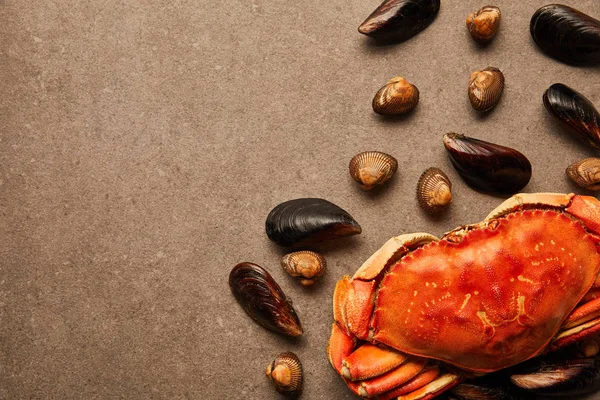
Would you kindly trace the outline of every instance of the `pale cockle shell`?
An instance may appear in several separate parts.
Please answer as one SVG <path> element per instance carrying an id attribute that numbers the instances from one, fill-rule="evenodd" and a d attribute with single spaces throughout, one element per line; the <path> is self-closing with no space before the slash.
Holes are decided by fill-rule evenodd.
<path id="1" fill-rule="evenodd" d="M 349 163 L 349 171 L 352 178 L 360 184 L 363 189 L 368 190 L 379 184 L 382 184 L 389 180 L 397 170 L 398 162 L 394 157 L 386 153 L 375 151 L 369 151 L 356 154 Z"/>
<path id="2" fill-rule="evenodd" d="M 504 88 L 505 82 L 504 76 L 498 68 L 493 67 L 489 67 L 481 71 L 476 71 L 471 74 L 469 79 L 468 92 L 469 97 L 472 107 L 478 111 L 487 111 L 493 108 L 498 102 L 502 94 Z"/>

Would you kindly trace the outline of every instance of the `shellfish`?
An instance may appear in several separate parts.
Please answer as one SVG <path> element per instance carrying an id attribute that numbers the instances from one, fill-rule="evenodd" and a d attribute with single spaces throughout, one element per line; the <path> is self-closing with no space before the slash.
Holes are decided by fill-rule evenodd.
<path id="1" fill-rule="evenodd" d="M 470 102 L 473 108 L 478 111 L 488 111 L 494 107 L 498 102 L 503 92 L 505 80 L 503 73 L 497 68 L 493 67 L 489 67 L 481 71 L 476 71 L 471 74 L 469 79 L 468 92 Z"/>
<path id="2" fill-rule="evenodd" d="M 580 186 L 589 190 L 600 190 L 600 158 L 586 158 L 570 165 L 566 170 L 567 176 L 574 182 Z"/>
<path id="3" fill-rule="evenodd" d="M 484 44 L 490 42 L 495 36 L 499 28 L 501 20 L 501 13 L 499 8 L 495 6 L 486 6 L 470 14 L 469 15 L 466 20 L 466 25 L 472 37 L 477 43 Z"/>
<path id="4" fill-rule="evenodd" d="M 412 111 L 417 105 L 419 101 L 419 91 L 417 87 L 401 77 L 397 76 L 388 81 L 383 87 L 378 90 L 372 102 L 372 107 L 375 112 L 381 115 L 401 115 Z"/>
<path id="5" fill-rule="evenodd" d="M 539 8 L 532 17 L 530 23 L 530 33 L 537 45 L 546 53 L 552 57 L 561 61 L 572 64 L 589 63 L 596 63 L 600 61 L 600 21 L 566 5 L 552 4 Z"/>
<path id="6" fill-rule="evenodd" d="M 514 149 L 496 144 L 472 138 L 456 133 L 447 133 L 443 139 L 445 147 L 448 152 L 451 161 L 456 170 L 467 183 L 477 189 L 490 192 L 506 194 L 512 194 L 524 188 L 531 178 L 532 169 L 529 160 L 521 153 Z"/>
<path id="7" fill-rule="evenodd" d="M 385 183 L 393 176 L 397 169 L 398 163 L 394 157 L 386 153 L 375 151 L 369 151 L 356 154 L 349 163 L 349 172 L 353 179 L 360 184 L 363 189 L 368 190 L 372 189 L 375 185 L 379 185 Z"/>
<path id="8" fill-rule="evenodd" d="M 303 376 L 302 365 L 297 355 L 292 352 L 285 352 L 278 355 L 273 362 L 268 365 L 265 372 L 267 376 L 274 384 L 277 391 L 282 394 L 288 396 L 296 396 L 300 394 L 302 388 Z"/>
<path id="9" fill-rule="evenodd" d="M 402 42 L 412 37 L 426 28 L 436 17 L 440 7 L 440 0 L 384 0 L 362 24 L 358 27 L 359 32 L 382 42 Z"/>
<path id="10" fill-rule="evenodd" d="M 438 213 L 447 207 L 452 202 L 451 186 L 451 182 L 445 173 L 440 168 L 430 167 L 420 176 L 417 186 L 417 198 L 420 205 L 424 210 L 430 213 Z"/>
<path id="11" fill-rule="evenodd" d="M 326 269 L 326 260 L 321 254 L 311 251 L 299 251 L 287 254 L 281 259 L 281 264 L 285 271 L 300 282 L 303 286 L 307 286 L 311 285 L 323 275 Z"/>
<path id="12" fill-rule="evenodd" d="M 594 148 L 600 148 L 600 115 L 593 105 L 585 96 L 571 88 L 561 83 L 557 83 L 550 86 L 543 95 L 543 103 L 548 112 L 556 118 L 576 136 Z"/>
<path id="13" fill-rule="evenodd" d="M 266 233 L 270 240 L 281 246 L 293 246 L 306 245 L 351 235 L 360 234 L 362 230 L 359 224 L 354 220 L 350 214 L 338 206 L 326 200 L 318 198 L 300 198 L 281 203 L 271 210 L 266 219 Z"/>
<path id="14" fill-rule="evenodd" d="M 303 332 L 299 319 L 290 301 L 270 274 L 263 268 L 258 265 L 248 262 L 243 262 L 235 266 L 229 274 L 229 286 L 239 304 L 252 319 L 264 328 L 289 336 L 300 336 Z"/>

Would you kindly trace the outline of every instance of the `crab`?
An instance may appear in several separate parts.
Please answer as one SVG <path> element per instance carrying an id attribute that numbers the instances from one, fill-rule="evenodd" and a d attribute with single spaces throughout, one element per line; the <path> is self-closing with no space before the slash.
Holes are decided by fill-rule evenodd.
<path id="1" fill-rule="evenodd" d="M 528 359 L 597 336 L 600 330 L 600 201 L 593 197 L 570 194 L 535 193 L 515 195 L 504 202 L 479 223 L 460 227 L 446 234 L 440 239 L 425 233 L 406 234 L 390 239 L 361 266 L 352 277 L 344 276 L 336 285 L 333 301 L 334 322 L 327 350 L 329 361 L 351 390 L 363 398 L 414 400 L 429 400 L 467 379 L 510 367 Z"/>

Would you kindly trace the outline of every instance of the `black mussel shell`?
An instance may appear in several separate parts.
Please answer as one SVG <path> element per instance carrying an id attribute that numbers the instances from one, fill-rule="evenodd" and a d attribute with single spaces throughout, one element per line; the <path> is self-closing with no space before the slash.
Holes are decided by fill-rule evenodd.
<path id="1" fill-rule="evenodd" d="M 555 117 L 566 127 L 580 139 L 587 143 L 594 148 L 600 148 L 600 115 L 593 105 L 585 96 L 571 88 L 561 83 L 557 83 L 550 86 L 545 92 L 543 96 L 543 102 L 547 111 Z"/>
<path id="2" fill-rule="evenodd" d="M 584 395 L 600 389 L 600 360 L 596 358 L 581 358 L 583 359 L 553 361 L 543 360 L 539 360 L 525 372 L 511 375 L 511 380 L 514 385 L 526 390 L 531 395 L 539 395 L 545 398 L 550 397 L 560 397 Z"/>
<path id="3" fill-rule="evenodd" d="M 401 42 L 407 40 L 423 30 L 434 20 L 440 8 L 440 0 L 385 0 L 359 27 L 359 32 L 383 42 Z"/>
<path id="4" fill-rule="evenodd" d="M 551 4 L 542 7 L 535 12 L 530 23 L 530 32 L 537 45 L 546 53 L 552 57 L 570 64 L 584 64 L 600 62 L 600 21 L 593 18 L 577 10 L 567 6 L 558 4 Z"/>
<path id="5" fill-rule="evenodd" d="M 249 316 L 260 325 L 267 329 L 289 336 L 300 336 L 303 332 L 299 319 L 291 303 L 271 275 L 264 268 L 252 263 L 244 262 L 235 266 L 229 274 L 229 286 L 237 301 Z"/>
<path id="6" fill-rule="evenodd" d="M 529 160 L 521 153 L 514 149 L 453 133 L 449 133 L 444 136 L 444 144 L 454 167 L 464 180 L 470 185 L 477 189 L 488 192 L 507 194 L 513 194 L 524 188 L 528 183 L 531 177 L 532 169 Z"/>
<path id="7" fill-rule="evenodd" d="M 336 205 L 326 200 L 317 198 L 302 198 L 281 203 L 270 212 L 266 220 L 266 233 L 270 240 L 281 246 L 296 246 L 312 244 L 332 239 L 361 233 L 362 229 L 349 213 Z"/>
<path id="8" fill-rule="evenodd" d="M 462 400 L 518 400 L 523 399 L 509 386 L 494 386 L 483 383 L 463 383 L 451 389 L 452 393 L 458 398 Z"/>

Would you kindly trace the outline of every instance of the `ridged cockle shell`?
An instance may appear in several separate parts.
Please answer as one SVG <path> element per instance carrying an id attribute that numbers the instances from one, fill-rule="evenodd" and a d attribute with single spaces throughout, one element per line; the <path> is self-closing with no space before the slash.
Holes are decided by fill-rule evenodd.
<path id="1" fill-rule="evenodd" d="M 285 255 L 281 260 L 281 264 L 285 271 L 300 282 L 304 286 L 310 286 L 324 274 L 326 267 L 326 260 L 321 254 L 311 251 L 297 251 Z"/>
<path id="2" fill-rule="evenodd" d="M 419 99 L 419 91 L 417 87 L 401 77 L 397 76 L 388 81 L 376 94 L 372 102 L 372 107 L 375 112 L 381 115 L 401 115 L 409 112 L 417 106 Z"/>
<path id="3" fill-rule="evenodd" d="M 570 165 L 566 170 L 567 176 L 574 182 L 580 186 L 589 190 L 600 190 L 600 158 L 586 158 Z"/>
<path id="4" fill-rule="evenodd" d="M 385 183 L 393 176 L 397 169 L 398 164 L 396 159 L 392 156 L 386 153 L 375 151 L 368 151 L 357 154 L 353 157 L 349 164 L 349 172 L 353 179 L 360 184 L 363 189 L 368 190 L 372 189 L 375 185 L 379 185 Z"/>
<path id="5" fill-rule="evenodd" d="M 278 355 L 273 362 L 268 365 L 265 372 L 267 376 L 273 383 L 277 391 L 282 394 L 288 396 L 295 396 L 299 395 L 302 389 L 303 375 L 302 365 L 297 355 L 292 352 L 285 352 Z"/>
<path id="6" fill-rule="evenodd" d="M 469 97 L 472 107 L 478 111 L 487 111 L 493 108 L 498 102 L 503 92 L 505 79 L 503 73 L 497 68 L 493 67 L 489 67 L 481 71 L 476 71 L 471 74 L 469 79 L 468 92 Z"/>
<path id="7" fill-rule="evenodd" d="M 492 40 L 496 34 L 499 28 L 501 20 L 501 13 L 499 8 L 495 6 L 486 6 L 472 13 L 467 17 L 466 24 L 469 31 L 473 39 L 480 44 L 485 44 Z"/>
<path id="8" fill-rule="evenodd" d="M 451 186 L 451 182 L 445 173 L 440 168 L 430 167 L 421 176 L 417 185 L 417 198 L 420 205 L 424 210 L 430 213 L 438 213 L 447 207 L 452 202 Z"/>

